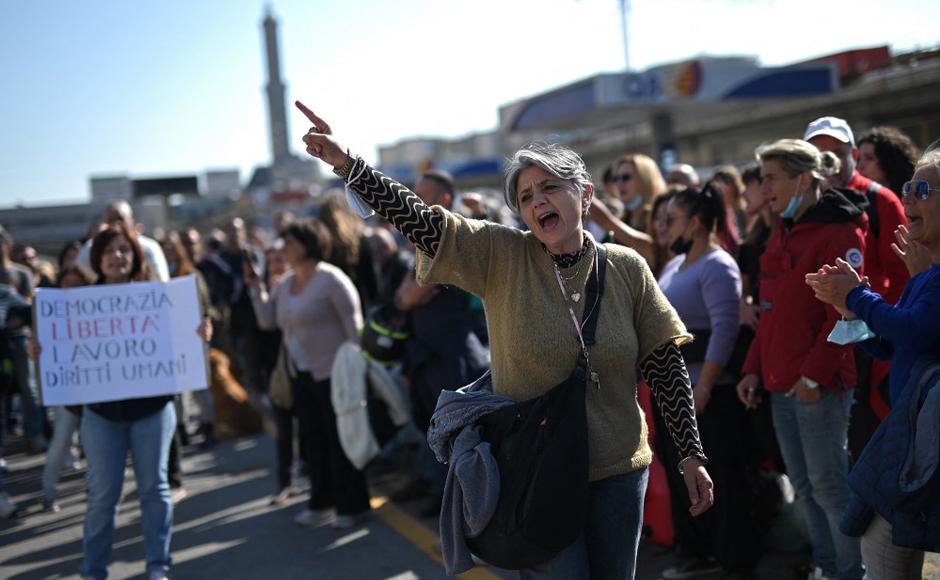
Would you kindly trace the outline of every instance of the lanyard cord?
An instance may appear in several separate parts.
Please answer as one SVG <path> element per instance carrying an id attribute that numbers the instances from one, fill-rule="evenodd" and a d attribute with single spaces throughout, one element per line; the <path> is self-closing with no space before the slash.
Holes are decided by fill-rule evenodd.
<path id="1" fill-rule="evenodd" d="M 564 285 L 559 271 L 556 265 L 554 269 L 555 276 L 565 304 L 568 310 L 572 322 L 575 328 L 581 348 L 581 355 L 584 359 L 591 379 L 595 384 L 598 389 L 600 387 L 597 373 L 595 373 L 591 364 L 589 352 L 583 336 L 582 329 L 583 323 L 579 324 L 576 314 L 568 301 Z M 597 305 L 600 299 L 600 294 L 597 294 L 589 312 L 585 318 L 585 322 L 592 316 Z M 595 276 L 598 276 L 597 267 L 598 256 L 596 251 L 594 258 L 595 264 L 593 270 Z"/>

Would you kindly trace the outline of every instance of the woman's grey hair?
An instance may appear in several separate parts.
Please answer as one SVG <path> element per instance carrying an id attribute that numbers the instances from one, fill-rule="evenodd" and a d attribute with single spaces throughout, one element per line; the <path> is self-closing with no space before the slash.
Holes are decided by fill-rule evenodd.
<path id="1" fill-rule="evenodd" d="M 915 172 L 925 167 L 933 167 L 937 173 L 939 179 L 940 177 L 940 148 L 930 149 L 923 153 L 921 157 L 915 162 Z"/>
<path id="2" fill-rule="evenodd" d="M 559 144 L 532 143 L 521 148 L 514 154 L 507 167 L 505 178 L 505 200 L 508 206 L 518 213 L 519 209 L 517 199 L 517 181 L 521 172 L 530 166 L 537 166 L 558 178 L 573 183 L 581 193 L 586 187 L 592 185 L 591 177 L 581 157 L 571 149 Z"/>
<path id="3" fill-rule="evenodd" d="M 841 163 L 837 156 L 831 152 L 821 152 L 813 145 L 804 140 L 794 139 L 782 139 L 775 142 L 757 147 L 756 156 L 759 162 L 774 161 L 779 163 L 785 172 L 792 177 L 810 170 L 815 181 L 820 181 L 839 172 Z"/>

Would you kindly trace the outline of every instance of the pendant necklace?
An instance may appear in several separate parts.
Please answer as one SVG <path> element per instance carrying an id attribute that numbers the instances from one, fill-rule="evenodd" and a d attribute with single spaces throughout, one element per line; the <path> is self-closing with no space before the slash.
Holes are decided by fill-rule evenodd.
<path id="1" fill-rule="evenodd" d="M 543 244 L 543 248 L 551 259 L 556 274 L 563 283 L 563 288 L 565 296 L 575 303 L 578 303 L 582 297 L 581 291 L 571 291 L 568 286 L 568 282 L 571 282 L 580 278 L 583 265 L 585 262 L 584 258 L 588 252 L 590 247 L 587 236 L 585 235 L 582 247 L 576 254 L 572 255 L 554 256 Z M 572 267 L 576 263 L 577 267 L 576 271 L 567 277 L 562 274 L 558 264 L 558 257 L 566 261 L 573 258 L 577 262 L 567 264 L 566 267 Z"/>
<path id="2" fill-rule="evenodd" d="M 562 280 L 562 284 L 564 288 L 565 294 L 567 296 L 575 303 L 579 302 L 582 296 L 581 292 L 577 291 L 572 292 L 568 286 L 568 282 L 580 277 L 580 265 L 576 274 L 569 278 L 564 277 L 557 265 L 553 261 L 553 266 L 558 277 Z"/>

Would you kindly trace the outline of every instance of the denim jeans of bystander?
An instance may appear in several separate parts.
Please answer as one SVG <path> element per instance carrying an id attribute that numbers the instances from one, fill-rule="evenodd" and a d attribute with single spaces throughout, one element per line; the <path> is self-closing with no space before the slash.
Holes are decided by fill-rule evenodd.
<path id="1" fill-rule="evenodd" d="M 147 573 L 170 569 L 170 546 L 173 511 L 168 480 L 167 467 L 170 443 L 176 426 L 176 416 L 174 406 L 168 403 L 158 412 L 132 422 L 117 422 L 106 419 L 86 407 L 82 416 L 81 434 L 88 465 L 87 481 L 88 501 L 84 526 L 82 575 L 89 578 L 102 579 L 107 577 L 107 568 L 111 560 L 115 521 L 122 490 L 127 453 L 131 453 L 140 503 L 142 531 Z"/>
<path id="2" fill-rule="evenodd" d="M 808 526 L 815 564 L 826 576 L 846 580 L 862 580 L 863 574 L 859 540 L 845 535 L 839 529 L 839 523 L 848 500 L 848 461 L 847 438 L 848 419 L 854 395 L 853 391 L 838 391 L 823 389 L 819 402 L 805 403 L 783 393 L 772 393 L 771 398 L 774 426 L 788 475 L 796 493 L 796 501 L 804 515 Z"/>
<path id="3" fill-rule="evenodd" d="M 43 471 L 42 479 L 44 504 L 49 507 L 55 504 L 58 495 L 57 486 L 66 456 L 69 455 L 75 432 L 79 429 L 80 417 L 63 406 L 57 406 L 54 411 L 53 436 L 47 449 L 46 461 Z"/>

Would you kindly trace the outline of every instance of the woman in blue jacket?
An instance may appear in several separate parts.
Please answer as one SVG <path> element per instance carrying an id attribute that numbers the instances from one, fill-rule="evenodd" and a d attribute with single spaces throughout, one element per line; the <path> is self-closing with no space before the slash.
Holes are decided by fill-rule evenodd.
<path id="1" fill-rule="evenodd" d="M 940 150 L 927 153 L 918 161 L 913 178 L 902 186 L 902 203 L 909 222 L 907 238 L 913 248 L 925 250 L 931 257 L 931 266 L 909 280 L 897 305 L 893 306 L 868 288 L 863 279 L 845 262 L 840 260 L 833 266 L 826 266 L 817 273 L 807 275 L 807 281 L 819 299 L 837 308 L 852 323 L 845 324 L 845 340 L 855 340 L 875 335 L 860 342 L 861 347 L 877 358 L 893 360 L 890 376 L 890 398 L 893 405 L 897 401 L 909 379 L 915 363 L 921 355 L 940 353 L 940 268 Z M 894 545 L 892 541 L 893 511 L 874 504 L 874 515 L 862 537 L 862 552 L 869 578 L 921 578 L 923 551 L 907 547 Z M 934 497 L 931 501 L 938 502 L 940 498 Z"/>

